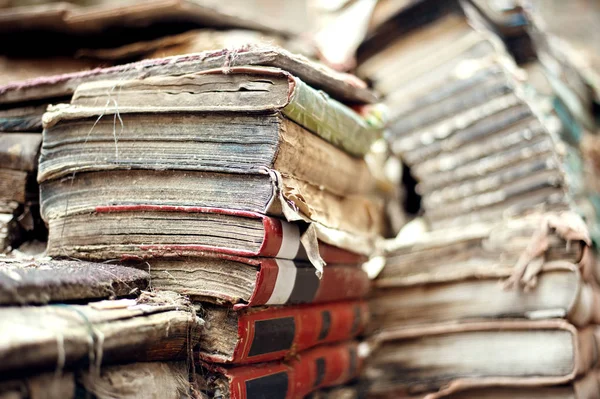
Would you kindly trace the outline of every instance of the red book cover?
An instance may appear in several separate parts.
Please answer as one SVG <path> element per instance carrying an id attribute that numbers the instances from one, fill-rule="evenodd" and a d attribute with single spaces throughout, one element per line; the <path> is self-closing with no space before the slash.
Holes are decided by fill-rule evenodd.
<path id="1" fill-rule="evenodd" d="M 199 351 L 199 357 L 202 361 L 218 363 L 234 363 L 238 364 L 255 363 L 293 357 L 298 353 L 307 349 L 321 344 L 345 341 L 355 337 L 362 332 L 369 320 L 369 310 L 365 301 L 346 301 L 342 302 L 324 304 L 260 308 L 248 308 L 237 313 L 238 334 L 238 341 L 232 356 L 217 355 L 210 352 Z"/>
<path id="2" fill-rule="evenodd" d="M 255 289 L 248 303 L 239 303 L 234 305 L 235 310 L 249 306 L 299 304 L 306 303 L 320 303 L 351 299 L 356 299 L 366 297 L 370 290 L 371 282 L 366 272 L 357 265 L 331 265 L 325 266 L 321 279 L 317 277 L 314 267 L 308 263 L 283 259 L 263 258 L 247 258 L 231 257 L 230 259 L 260 267 L 257 277 Z"/>
<path id="3" fill-rule="evenodd" d="M 308 260 L 306 251 L 300 240 L 301 236 L 300 226 L 280 219 L 254 212 L 219 208 L 180 206 L 152 205 L 114 205 L 110 206 L 99 206 L 94 209 L 98 213 L 129 212 L 171 212 L 194 213 L 206 213 L 235 216 L 261 220 L 264 228 L 264 235 L 259 250 L 246 250 L 212 246 L 200 243 L 192 245 L 158 244 L 138 245 L 137 249 L 143 254 L 142 258 L 156 256 L 196 256 L 213 251 L 231 255 L 254 257 L 271 257 L 283 259 L 289 259 Z M 319 241 L 319 251 L 322 258 L 326 263 L 341 263 L 350 264 L 363 263 L 368 259 L 364 256 Z M 123 254 L 124 258 L 138 258 L 137 253 Z"/>
<path id="4" fill-rule="evenodd" d="M 307 351 L 300 354 L 288 362 L 274 362 L 248 366 L 243 366 L 228 368 L 211 365 L 206 365 L 206 368 L 223 376 L 228 383 L 229 397 L 233 399 L 253 399 L 265 397 L 265 392 L 269 393 L 269 399 L 300 399 L 314 391 L 326 387 L 344 384 L 356 377 L 362 366 L 362 360 L 358 354 L 358 344 L 354 342 L 346 342 L 341 344 L 320 346 Z"/>

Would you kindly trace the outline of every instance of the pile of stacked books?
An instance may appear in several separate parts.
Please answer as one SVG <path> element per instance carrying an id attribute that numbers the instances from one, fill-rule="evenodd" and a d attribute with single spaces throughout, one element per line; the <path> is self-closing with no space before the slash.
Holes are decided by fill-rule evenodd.
<path id="1" fill-rule="evenodd" d="M 299 398 L 321 388 L 347 383 L 359 373 L 363 359 L 355 339 L 364 329 L 370 317 L 365 301 L 371 283 L 361 267 L 386 229 L 382 201 L 376 181 L 363 158 L 383 129 L 378 109 L 367 105 L 376 99 L 356 78 L 335 72 L 279 49 L 250 47 L 229 51 L 223 50 L 68 75 L 9 88 L 4 94 L 25 96 L 44 90 L 55 92 L 78 85 L 70 103 L 52 106 L 43 118 L 44 129 L 38 177 L 41 193 L 41 212 L 49 228 L 47 255 L 113 263 L 118 261 L 151 274 L 151 286 L 160 293 L 173 291 L 189 297 L 196 313 L 205 323 L 197 344 L 190 343 L 198 368 L 196 389 L 212 397 L 256 397 L 265 393 L 283 398 Z"/>
<path id="2" fill-rule="evenodd" d="M 423 217 L 429 233 L 401 232 L 397 240 L 386 243 L 383 253 L 386 262 L 375 283 L 378 288 L 371 303 L 373 352 L 364 374 L 371 394 L 376 397 L 420 396 L 435 397 L 529 397 L 550 392 L 567 397 L 576 390 L 578 397 L 597 397 L 597 379 L 592 370 L 598 355 L 595 325 L 598 321 L 595 264 L 588 227 L 573 210 L 586 189 L 581 170 L 574 167 L 565 140 L 567 126 L 533 93 L 525 75 L 507 55 L 503 42 L 488 31 L 475 29 L 459 8 L 447 7 L 446 12 L 425 13 L 423 3 L 405 8 L 395 21 L 419 21 L 421 26 L 391 36 L 389 29 L 380 33 L 387 38 L 387 46 L 369 50 L 364 44 L 377 42 L 375 33 L 360 47 L 358 75 L 371 81 L 390 109 L 390 124 L 386 135 L 392 151 L 406 163 L 417 182 L 416 193 L 421 196 Z"/>
<path id="3" fill-rule="evenodd" d="M 590 398 L 598 396 L 598 376 L 593 372 L 599 354 L 600 332 L 596 326 L 600 321 L 597 265 L 589 256 L 589 237 L 582 221 L 574 215 L 545 213 L 510 219 L 498 223 L 476 224 L 432 231 L 408 242 L 390 244 L 385 253 L 386 265 L 376 281 L 376 292 L 371 302 L 374 335 L 373 344 L 374 350 L 364 374 L 373 397 L 397 397 L 401 395 L 432 398 L 443 397 L 502 397 L 527 398 L 548 395 L 559 398 Z"/>
<path id="4" fill-rule="evenodd" d="M 309 22 L 305 4 L 286 2 L 273 7 L 260 1 L 236 1 L 223 4 L 214 1 L 201 3 L 184 1 L 130 1 L 123 3 L 102 0 L 84 4 L 73 4 L 38 1 L 33 4 L 17 1 L 0 3 L 0 131 L 2 138 L 0 169 L 0 251 L 10 251 L 31 240 L 46 241 L 47 232 L 39 216 L 37 200 L 39 190 L 35 182 L 37 163 L 36 155 L 42 138 L 29 134 L 4 136 L 4 133 L 42 133 L 41 119 L 49 104 L 69 102 L 78 82 L 65 86 L 55 85 L 56 91 L 44 84 L 62 74 L 88 70 L 85 81 L 105 78 L 96 68 L 125 64 L 133 61 L 200 52 L 206 50 L 257 45 L 282 45 L 311 55 L 311 48 L 299 36 Z M 15 158 L 28 157 L 24 163 L 16 164 Z M 35 90 L 29 87 L 33 79 Z M 19 37 L 18 45 L 13 37 Z M 28 80 L 24 88 L 19 87 Z"/>
<path id="5" fill-rule="evenodd" d="M 122 266 L 78 261 L 11 259 L 0 260 L 0 332 L 3 338 L 0 346 L 1 366 L 0 397 L 20 399 L 73 399 L 79 397 L 116 398 L 134 398 L 139 397 L 176 399 L 191 396 L 193 383 L 192 348 L 198 343 L 203 321 L 197 317 L 193 307 L 187 299 L 172 292 L 151 293 L 146 291 L 150 282 L 150 275 L 146 272 Z"/>

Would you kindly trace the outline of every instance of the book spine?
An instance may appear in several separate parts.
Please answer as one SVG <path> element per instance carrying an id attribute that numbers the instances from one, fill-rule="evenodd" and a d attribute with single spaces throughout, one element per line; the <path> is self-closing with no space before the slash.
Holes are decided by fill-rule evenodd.
<path id="1" fill-rule="evenodd" d="M 255 290 L 248 303 L 238 304 L 233 308 L 238 309 L 250 306 L 334 302 L 334 301 L 363 298 L 368 294 L 371 284 L 367 274 L 359 267 L 355 265 L 330 265 L 325 267 L 321 279 L 317 277 L 313 266 L 305 262 L 298 262 L 280 259 L 262 259 L 256 282 Z"/>
<path id="2" fill-rule="evenodd" d="M 368 152 L 373 142 L 382 136 L 385 121 L 381 118 L 375 117 L 364 117 L 347 106 L 312 88 L 298 78 L 293 78 L 288 104 L 282 109 L 282 113 L 288 118 L 353 156 L 361 158 Z"/>
<path id="3" fill-rule="evenodd" d="M 369 310 L 365 301 L 350 301 L 315 305 L 291 306 L 259 309 L 251 308 L 240 312 L 238 316 L 238 341 L 229 362 L 239 364 L 256 363 L 292 357 L 302 351 L 320 344 L 345 341 L 354 337 L 363 331 L 369 319 Z M 210 353 L 205 353 L 200 350 L 199 355 L 200 359 L 218 363 L 223 361 L 222 356 L 216 356 Z"/>
<path id="4" fill-rule="evenodd" d="M 265 392 L 269 392 L 269 399 L 300 399 L 312 392 L 324 387 L 342 384 L 356 377 L 363 363 L 358 355 L 357 344 L 353 342 L 329 346 L 315 348 L 300 355 L 294 360 L 288 363 L 279 362 L 253 366 L 245 366 L 222 370 L 229 380 L 229 391 L 231 399 L 249 399 L 262 397 Z"/>

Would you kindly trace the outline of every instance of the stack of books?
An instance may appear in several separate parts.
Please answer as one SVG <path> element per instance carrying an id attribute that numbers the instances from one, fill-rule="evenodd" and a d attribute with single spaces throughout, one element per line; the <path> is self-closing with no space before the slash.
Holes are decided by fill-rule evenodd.
<path id="1" fill-rule="evenodd" d="M 408 35 L 399 37 L 395 44 L 360 65 L 358 71 L 374 82 L 375 87 L 385 92 L 391 120 L 387 136 L 392 150 L 406 162 L 418 183 L 416 189 L 421 198 L 425 217 L 433 229 L 496 220 L 508 214 L 517 215 L 541 204 L 548 210 L 570 209 L 570 200 L 582 194 L 581 171 L 573 170 L 560 144 L 561 125 L 559 119 L 548 113 L 528 94 L 518 70 L 503 50 L 502 43 L 484 32 L 473 30 L 462 15 L 450 14 Z M 402 74 L 389 74 L 391 67 L 406 71 Z M 420 65 L 414 65 L 416 57 Z"/>
<path id="2" fill-rule="evenodd" d="M 66 92 L 54 93 L 50 92 L 34 97 L 20 97 L 18 87 L 21 83 L 42 78 L 51 79 L 63 74 L 90 71 L 89 80 L 97 69 L 149 59 L 194 53 L 210 50 L 258 45 L 277 45 L 308 56 L 314 56 L 314 49 L 298 35 L 307 30 L 308 19 L 306 7 L 302 2 L 284 2 L 274 7 L 262 1 L 234 1 L 223 4 L 212 0 L 203 2 L 172 0 L 128 1 L 124 3 L 105 0 L 82 4 L 59 3 L 41 0 L 29 5 L 18 6 L 21 2 L 14 2 L 16 6 L 0 8 L 0 131 L 12 131 L 41 132 L 41 117 L 49 104 L 68 102 L 76 85 L 70 87 Z M 11 39 L 19 36 L 19 44 Z"/>
<path id="3" fill-rule="evenodd" d="M 202 370 L 198 387 L 207 395 L 217 397 L 253 398 L 268 393 L 283 398 L 300 398 L 320 388 L 346 383 L 358 374 L 363 360 L 355 340 L 370 319 L 367 305 L 362 299 L 369 293 L 370 281 L 361 266 L 385 231 L 383 204 L 375 179 L 362 158 L 382 132 L 382 120 L 377 108 L 366 104 L 376 98 L 353 77 L 337 73 L 276 48 L 247 48 L 144 62 L 95 72 L 94 81 L 78 85 L 70 104 L 52 106 L 44 116 L 44 133 L 38 177 L 41 191 L 41 213 L 49 227 L 48 255 L 99 261 L 122 261 L 151 273 L 153 289 L 174 291 L 190 297 L 205 325 L 194 355 Z M 45 83 L 48 91 L 69 87 L 88 78 L 89 74 L 72 74 Z M 31 85 L 30 93 L 42 87 Z"/>
<path id="4" fill-rule="evenodd" d="M 595 222 L 589 225 L 593 239 L 597 242 L 600 237 L 599 223 L 600 207 L 600 188 L 598 184 L 600 173 L 599 159 L 600 141 L 598 137 L 598 104 L 600 104 L 600 76 L 597 71 L 600 64 L 600 49 L 597 44 L 599 39 L 596 30 L 591 28 L 600 18 L 600 6 L 580 0 L 566 3 L 544 4 L 537 1 L 528 1 L 526 10 L 529 23 L 529 32 L 537 50 L 537 60 L 533 63 L 537 69 L 538 80 L 543 80 L 548 92 L 548 98 L 566 128 L 564 140 L 568 145 L 571 156 L 573 168 L 581 169 L 586 193 L 584 198 L 579 198 L 579 206 L 584 209 L 588 220 Z"/>
<path id="5" fill-rule="evenodd" d="M 526 387 L 577 384 L 597 365 L 600 332 L 595 325 L 600 322 L 598 264 L 589 258 L 589 238 L 583 222 L 579 219 L 581 236 L 561 236 L 565 230 L 579 225 L 565 215 L 545 214 L 530 215 L 492 224 L 477 224 L 433 231 L 402 243 L 389 243 L 385 253 L 386 264 L 375 283 L 377 288 L 371 303 L 374 352 L 364 373 L 373 397 L 424 396 L 430 398 L 452 396 L 461 390 L 466 397 L 500 397 L 505 387 L 511 387 L 516 397 L 529 397 L 535 390 Z M 479 393 L 466 394 L 472 387 L 480 387 Z M 576 389 L 561 387 L 558 392 Z M 578 394 L 578 398 L 596 397 Z M 532 231 L 537 239 L 532 241 Z"/>
<path id="6" fill-rule="evenodd" d="M 372 353 L 363 376 L 372 397 L 530 397 L 551 391 L 564 398 L 576 391 L 577 397 L 597 397 L 597 377 L 592 371 L 598 356 L 598 301 L 596 263 L 591 254 L 592 239 L 584 220 L 573 212 L 577 200 L 587 192 L 581 170 L 573 167 L 573 154 L 565 142 L 565 127 L 551 107 L 533 95 L 526 76 L 508 56 L 502 41 L 488 31 L 475 29 L 459 8 L 417 16 L 423 5 L 414 5 L 402 11 L 414 21 L 426 22 L 422 26 L 394 35 L 384 30 L 387 45 L 374 50 L 363 47 L 365 43 L 375 43 L 377 34 L 368 38 L 359 50 L 357 74 L 370 81 L 389 107 L 390 121 L 386 137 L 392 151 L 404 161 L 417 182 L 415 190 L 420 197 L 426 232 L 406 231 L 383 247 L 384 266 L 375 282 L 377 289 L 372 300 Z M 395 20 L 409 19 L 400 15 Z"/>
<path id="7" fill-rule="evenodd" d="M 1 367 L 0 397 L 23 399 L 72 399 L 83 396 L 110 398 L 157 397 L 174 399 L 191 396 L 192 349 L 198 342 L 203 322 L 195 313 L 192 305 L 183 297 L 172 292 L 151 293 L 146 291 L 150 283 L 150 275 L 143 271 L 122 266 L 79 261 L 15 259 L 3 258 L 0 262 L 0 332 L 3 338 L 0 354 L 3 360 Z"/>

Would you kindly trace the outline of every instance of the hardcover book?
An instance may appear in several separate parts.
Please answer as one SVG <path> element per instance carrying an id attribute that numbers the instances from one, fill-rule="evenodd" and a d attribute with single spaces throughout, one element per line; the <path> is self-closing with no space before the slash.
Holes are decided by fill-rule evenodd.
<path id="1" fill-rule="evenodd" d="M 354 338 L 363 331 L 369 321 L 369 315 L 367 303 L 359 301 L 346 301 L 333 303 L 282 307 L 250 308 L 236 312 L 224 307 L 204 305 L 199 313 L 207 324 L 202 333 L 198 347 L 199 357 L 202 361 L 214 363 L 232 363 L 237 364 L 256 363 L 286 358 L 292 358 L 306 349 L 322 344 L 346 341 Z"/>
<path id="2" fill-rule="evenodd" d="M 332 97 L 345 103 L 356 104 L 374 103 L 378 98 L 367 88 L 365 83 L 351 75 L 343 74 L 277 47 L 271 46 L 257 46 L 259 47 L 238 48 L 223 50 L 211 50 L 196 54 L 177 56 L 166 58 L 145 60 L 134 63 L 107 68 L 39 78 L 21 82 L 15 82 L 0 87 L 0 104 L 20 103 L 51 98 L 64 98 L 72 95 L 76 88 L 83 83 L 96 81 L 115 80 L 138 77 L 142 74 L 148 77 L 162 75 L 179 75 L 225 67 L 262 66 L 280 68 L 289 72 L 314 88 L 326 92 Z"/>
<path id="3" fill-rule="evenodd" d="M 48 260 L 42 259 L 33 261 L 6 257 L 0 259 L 0 305 L 32 305 L 61 302 L 66 302 L 86 300 L 111 299 L 139 294 L 149 287 L 150 275 L 144 271 L 118 265 L 66 260 Z"/>
<path id="4" fill-rule="evenodd" d="M 592 370 L 584 376 L 568 384 L 564 384 L 556 386 L 535 385 L 525 384 L 509 386 L 493 386 L 483 387 L 467 384 L 460 385 L 455 383 L 452 387 L 441 392 L 431 393 L 422 396 L 414 396 L 424 399 L 437 399 L 441 398 L 456 399 L 478 398 L 487 399 L 543 399 L 547 398 L 560 399 L 592 399 L 600 396 L 600 388 L 599 386 L 600 376 L 597 370 Z"/>
<path id="5" fill-rule="evenodd" d="M 22 307 L 7 307 L 0 309 L 1 319 L 11 323 L 0 323 L 3 344 L 0 348 L 0 354 L 3 360 L 0 370 L 6 378 L 48 370 L 56 370 L 58 358 L 61 369 L 79 368 L 90 365 L 97 367 L 105 364 L 140 361 L 154 361 L 184 359 L 190 355 L 190 349 L 198 342 L 202 321 L 194 315 L 192 307 L 187 300 L 171 292 L 154 293 L 143 294 L 137 299 L 110 300 L 90 303 L 86 305 L 68 304 Z"/>
<path id="6" fill-rule="evenodd" d="M 320 346 L 304 352 L 288 362 L 272 362 L 249 366 L 225 367 L 206 364 L 203 372 L 204 380 L 201 384 L 202 390 L 209 395 L 235 399 L 247 399 L 259 397 L 269 391 L 269 398 L 278 399 L 301 399 L 312 392 L 321 388 L 343 384 L 357 376 L 363 363 L 357 343 L 352 341 L 333 345 Z"/>
<path id="7" fill-rule="evenodd" d="M 458 228 L 437 230 L 424 234 L 413 240 L 395 243 L 391 241 L 387 244 L 385 266 L 378 276 L 377 283 L 378 287 L 395 287 L 431 283 L 437 283 L 478 278 L 501 277 L 514 273 L 516 269 L 527 265 L 533 261 L 539 266 L 546 262 L 568 263 L 573 264 L 589 262 L 587 274 L 597 266 L 585 256 L 589 250 L 590 240 L 587 227 L 580 217 L 572 213 L 543 213 L 535 212 L 525 217 L 511 218 L 497 223 L 476 224 Z M 541 270 L 533 266 L 531 270 Z M 533 279 L 534 274 L 527 279 Z"/>
<path id="8" fill-rule="evenodd" d="M 47 253 L 52 256 L 68 256 L 92 260 L 117 259 L 144 259 L 159 256 L 200 256 L 207 252 L 215 252 L 239 256 L 308 260 L 317 267 L 324 262 L 334 263 L 352 256 L 342 249 L 317 240 L 317 236 L 327 238 L 311 230 L 301 231 L 301 225 L 253 212 L 214 208 L 143 205 L 97 207 L 95 212 L 76 214 L 48 221 L 49 232 Z M 370 243 L 357 243 L 355 250 L 360 251 L 356 259 L 360 259 L 360 254 L 369 254 Z M 107 235 L 108 230 L 113 234 Z"/>
<path id="9" fill-rule="evenodd" d="M 592 324 L 600 324 L 600 293 L 596 284 L 584 282 L 576 266 L 563 261 L 547 262 L 544 270 L 537 278 L 537 285 L 525 292 L 505 289 L 501 283 L 511 276 L 507 274 L 502 278 L 485 278 L 469 279 L 448 283 L 421 285 L 409 287 L 379 289 L 369 303 L 373 315 L 370 329 L 377 330 L 393 329 L 402 326 L 410 326 L 452 321 L 458 323 L 474 320 L 503 319 L 519 319 L 564 318 L 573 324 L 580 327 Z"/>
<path id="10" fill-rule="evenodd" d="M 321 278 L 316 275 L 314 268 L 309 262 L 270 258 L 253 258 L 227 255 L 215 253 L 207 253 L 200 257 L 154 257 L 140 263 L 128 263 L 126 264 L 149 272 L 154 289 L 173 291 L 188 296 L 194 301 L 212 302 L 232 305 L 234 309 L 264 305 L 289 305 L 305 303 L 322 303 L 367 297 L 372 283 L 364 270 L 359 266 L 366 258 L 339 251 L 339 254 L 323 270 Z"/>
<path id="11" fill-rule="evenodd" d="M 563 320 L 543 320 L 539 321 L 486 321 L 458 324 L 449 323 L 411 328 L 401 328 L 381 334 L 373 338 L 376 348 L 365 368 L 365 372 L 372 382 L 370 389 L 374 394 L 386 394 L 407 395 L 447 389 L 452 390 L 452 386 L 476 386 L 557 385 L 570 383 L 594 367 L 598 358 L 598 332 L 596 327 L 589 327 L 579 330 Z"/>

